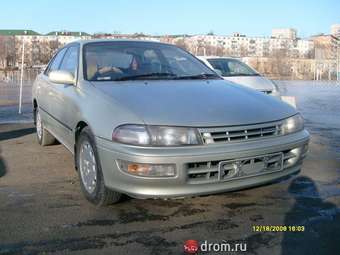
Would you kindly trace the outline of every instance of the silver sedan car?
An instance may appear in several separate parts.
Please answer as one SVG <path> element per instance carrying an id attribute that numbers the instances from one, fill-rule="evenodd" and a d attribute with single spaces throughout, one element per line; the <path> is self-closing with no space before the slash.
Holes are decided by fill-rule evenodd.
<path id="1" fill-rule="evenodd" d="M 59 50 L 49 63 L 45 71 L 37 77 L 33 87 L 33 103 L 38 142 L 43 146 L 53 144 L 57 138 L 74 156 L 76 168 L 79 174 L 81 188 L 86 198 L 94 204 L 103 205 L 118 202 L 123 194 L 141 198 L 166 198 L 201 195 L 229 191 L 264 184 L 299 171 L 307 151 L 309 134 L 304 128 L 303 118 L 294 108 L 276 98 L 267 96 L 262 93 L 230 83 L 224 80 L 191 54 L 175 46 L 156 42 L 119 40 L 76 41 Z"/>
<path id="2" fill-rule="evenodd" d="M 225 57 L 199 56 L 198 58 L 206 64 L 207 66 L 216 71 L 226 80 L 234 82 L 244 86 L 246 86 L 262 92 L 269 95 L 280 98 L 280 93 L 279 89 L 276 84 L 272 81 L 261 75 L 255 70 L 240 60 L 235 58 Z"/>

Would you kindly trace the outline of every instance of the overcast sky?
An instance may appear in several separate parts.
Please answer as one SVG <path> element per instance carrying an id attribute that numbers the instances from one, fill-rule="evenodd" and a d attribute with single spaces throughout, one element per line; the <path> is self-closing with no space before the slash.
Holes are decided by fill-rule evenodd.
<path id="1" fill-rule="evenodd" d="M 298 29 L 298 36 L 303 37 L 319 33 L 329 33 L 331 24 L 340 23 L 340 0 L 289 0 L 281 1 L 259 0 L 255 1 L 245 0 L 171 0 L 164 1 L 158 0 L 113 0 L 109 1 L 99 0 L 85 0 L 79 1 L 63 0 L 51 1 L 35 0 L 31 1 L 17 0 L 15 1 L 2 1 L 0 12 L 0 29 L 31 29 L 41 33 L 45 33 L 55 30 L 82 31 L 91 33 L 98 32 L 115 32 L 128 33 L 141 32 L 158 35 L 169 34 L 202 34 L 212 31 L 216 34 L 228 35 L 234 32 L 239 32 L 251 36 L 270 36 L 272 28 L 281 27 L 291 27 Z"/>

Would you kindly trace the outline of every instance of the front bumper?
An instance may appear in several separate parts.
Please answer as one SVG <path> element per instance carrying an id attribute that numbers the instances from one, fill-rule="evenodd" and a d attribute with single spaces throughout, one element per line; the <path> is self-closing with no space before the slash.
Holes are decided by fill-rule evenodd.
<path id="1" fill-rule="evenodd" d="M 309 133 L 305 130 L 294 134 L 284 136 L 240 143 L 219 144 L 184 147 L 163 148 L 141 147 L 125 145 L 111 142 L 102 138 L 96 137 L 97 149 L 104 177 L 104 181 L 106 186 L 111 189 L 134 197 L 143 198 L 166 198 L 203 195 L 235 190 L 263 184 L 297 172 L 301 169 L 303 159 L 305 156 L 309 139 Z M 297 157 L 293 164 L 283 165 L 282 169 L 278 171 L 272 171 L 226 180 L 209 179 L 204 181 L 195 181 L 189 173 L 192 169 L 188 168 L 196 163 L 208 162 L 207 163 L 255 157 L 262 155 L 277 153 L 286 153 L 294 149 L 298 149 L 301 153 Z M 139 163 L 170 164 L 175 164 L 177 172 L 175 177 L 144 177 L 131 175 L 119 169 L 116 162 L 117 159 Z"/>

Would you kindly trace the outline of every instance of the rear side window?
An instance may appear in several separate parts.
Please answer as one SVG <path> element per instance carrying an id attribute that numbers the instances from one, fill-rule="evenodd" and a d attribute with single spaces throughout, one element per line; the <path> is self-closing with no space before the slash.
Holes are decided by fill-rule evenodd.
<path id="1" fill-rule="evenodd" d="M 65 53 L 67 49 L 65 47 L 64 49 L 60 50 L 49 65 L 45 72 L 46 76 L 47 75 L 52 71 L 58 70 Z"/>
<path id="2" fill-rule="evenodd" d="M 59 69 L 65 71 L 67 71 L 71 73 L 75 76 L 76 76 L 76 74 L 78 63 L 78 47 L 76 46 L 73 46 L 69 47 L 62 61 L 61 65 Z"/>

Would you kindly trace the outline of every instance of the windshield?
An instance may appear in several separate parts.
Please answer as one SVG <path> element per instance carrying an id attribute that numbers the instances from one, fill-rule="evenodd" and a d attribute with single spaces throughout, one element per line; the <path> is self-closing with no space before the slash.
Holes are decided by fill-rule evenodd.
<path id="1" fill-rule="evenodd" d="M 218 75 L 190 54 L 183 50 L 175 46 L 151 42 L 137 42 L 117 41 L 115 42 L 105 42 L 89 43 L 84 46 L 84 79 L 91 81 L 119 81 L 139 79 L 219 79 Z"/>
<path id="2" fill-rule="evenodd" d="M 224 76 L 255 76 L 260 75 L 257 73 L 244 63 L 238 60 L 234 59 L 227 59 L 219 58 L 217 59 L 208 59 L 208 61 L 212 66 L 215 69 L 221 71 L 221 75 Z"/>

